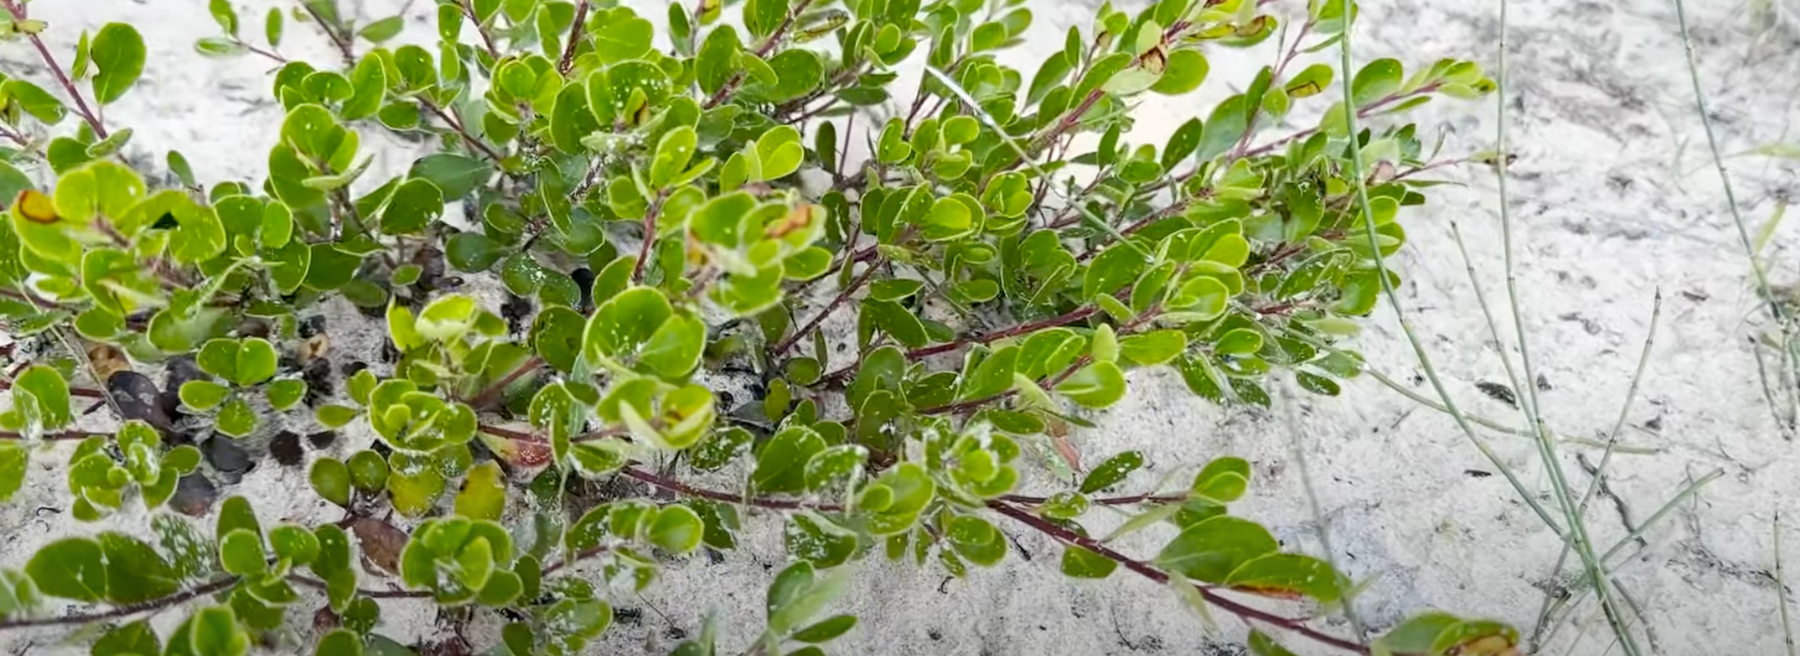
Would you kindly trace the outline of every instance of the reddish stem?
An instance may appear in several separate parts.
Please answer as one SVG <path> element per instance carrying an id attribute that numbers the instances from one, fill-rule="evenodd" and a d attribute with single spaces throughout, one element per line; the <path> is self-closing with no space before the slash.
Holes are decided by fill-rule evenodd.
<path id="1" fill-rule="evenodd" d="M 1086 537 L 1045 520 L 1003 501 L 994 500 L 987 503 L 990 509 L 1024 524 L 1060 542 L 1085 549 L 1106 558 L 1143 577 L 1161 584 L 1169 583 L 1168 574 L 1145 562 L 1122 554 L 1091 538 Z M 1304 636 L 1314 641 L 1358 654 L 1370 654 L 1367 647 L 1358 643 L 1322 632 L 1307 625 L 1304 619 L 1286 617 L 1252 607 L 1224 596 L 1215 586 L 1195 584 L 1195 588 L 1207 602 L 1236 616 L 1248 623 L 1260 623 Z"/>
<path id="2" fill-rule="evenodd" d="M 798 16 L 805 10 L 812 0 L 803 0 L 787 12 L 783 21 L 755 51 L 755 57 L 765 58 L 782 40 Z M 747 74 L 741 67 L 726 83 L 705 102 L 703 109 L 710 109 L 724 102 L 743 82 Z"/>
<path id="3" fill-rule="evenodd" d="M 470 405 L 478 410 L 486 406 L 498 397 L 506 387 L 521 377 L 534 371 L 541 367 L 545 363 L 540 356 L 533 356 L 502 378 L 481 391 L 478 395 L 471 400 Z"/>
<path id="4" fill-rule="evenodd" d="M 419 102 L 421 106 L 444 122 L 459 135 L 464 142 L 481 152 L 498 166 L 504 167 L 504 157 L 487 144 L 477 139 L 465 129 L 461 122 L 433 103 L 421 98 Z"/>
<path id="5" fill-rule="evenodd" d="M 69 430 L 45 435 L 39 438 L 46 441 L 58 441 L 81 440 L 91 437 L 106 437 L 114 434 L 110 432 L 96 432 L 88 431 Z M 14 431 L 0 431 L 0 440 L 21 440 L 25 437 L 21 433 Z"/>
<path id="6" fill-rule="evenodd" d="M 577 47 L 581 40 L 581 36 L 589 9 L 589 0 L 581 0 L 578 5 L 574 20 L 571 27 L 567 43 L 558 65 L 558 72 L 566 76 L 570 72 Z"/>
<path id="7" fill-rule="evenodd" d="M 861 275 L 856 278 L 846 287 L 824 308 L 802 327 L 781 340 L 772 348 L 772 352 L 778 355 L 784 353 L 803 336 L 818 326 L 852 295 L 871 279 L 879 264 L 872 263 Z"/>
<path id="8" fill-rule="evenodd" d="M 643 240 L 638 258 L 633 267 L 632 274 L 632 280 L 641 282 L 645 264 L 649 258 L 651 249 L 656 237 L 658 216 L 663 202 L 667 197 L 667 190 L 660 192 L 647 210 L 643 220 Z"/>
<path id="9" fill-rule="evenodd" d="M 100 118 L 90 107 L 83 96 L 46 46 L 36 33 L 28 33 L 27 38 L 31 42 L 50 71 L 64 89 L 72 98 L 76 105 L 79 114 L 94 133 L 96 138 L 102 140 L 106 139 L 108 134 Z M 0 2 L 16 21 L 22 22 L 28 19 L 27 13 L 23 4 L 14 0 L 0 0 Z"/>

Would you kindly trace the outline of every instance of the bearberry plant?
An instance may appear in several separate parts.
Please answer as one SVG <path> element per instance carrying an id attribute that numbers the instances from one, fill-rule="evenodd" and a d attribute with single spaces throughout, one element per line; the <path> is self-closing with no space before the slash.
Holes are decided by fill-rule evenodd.
<path id="1" fill-rule="evenodd" d="M 1441 97 L 1474 98 L 1493 86 L 1473 62 L 1442 60 L 1408 74 L 1387 58 L 1349 72 L 1306 60 L 1351 27 L 1349 2 L 1317 0 L 1283 20 L 1255 0 L 1162 0 L 1134 15 L 1107 5 L 1034 69 L 1007 55 L 1034 22 L 1024 0 L 710 0 L 666 6 L 666 30 L 611 0 L 438 0 L 434 46 L 400 45 L 401 16 L 359 24 L 333 0 L 305 0 L 267 12 L 258 35 L 229 0 L 210 2 L 222 31 L 195 44 L 201 56 L 265 58 L 284 119 L 271 125 L 267 169 L 204 184 L 172 149 L 160 167 L 130 157 L 153 147 L 104 117 L 154 58 L 133 26 L 113 22 L 59 53 L 21 0 L 1 0 L 5 56 L 41 60 L 43 75 L 0 74 L 0 311 L 7 334 L 0 497 L 13 497 L 47 460 L 74 518 L 118 529 L 72 534 L 0 561 L 0 631 L 89 624 L 94 655 L 238 656 L 258 642 L 288 653 L 581 654 L 610 624 L 614 602 L 653 584 L 672 561 L 729 555 L 748 522 L 781 523 L 788 564 L 771 577 L 761 632 L 734 636 L 710 624 L 673 653 L 822 654 L 859 619 L 829 610 L 857 561 L 886 557 L 969 577 L 1007 556 L 1006 524 L 1061 542 L 1060 573 L 1073 577 L 1141 576 L 1163 583 L 1204 617 L 1236 617 L 1256 654 L 1288 654 L 1278 641 L 1371 654 L 1513 654 L 1516 632 L 1504 625 L 1429 611 L 1368 639 L 1324 626 L 1357 586 L 1325 560 L 1280 550 L 1268 530 L 1227 510 L 1249 485 L 1249 463 L 1222 453 L 1179 481 L 1134 478 L 1142 453 L 1079 454 L 1064 437 L 1125 395 L 1132 370 L 1172 366 L 1207 403 L 1269 405 L 1271 384 L 1332 396 L 1362 362 L 1347 346 L 1388 275 L 1370 255 L 1402 246 L 1401 208 L 1426 202 L 1421 174 L 1445 164 L 1407 123 L 1378 120 Z M 1277 37 L 1277 60 L 1156 145 L 1126 141 L 1145 95 L 1185 96 L 1206 82 L 1210 49 L 1248 47 Z M 314 493 L 343 510 L 341 522 L 273 522 L 293 500 L 229 495 L 245 467 L 264 457 L 303 467 Z M 450 642 L 404 646 L 382 635 L 384 603 L 430 599 L 458 628 Z M 370 174 L 370 133 L 422 140 L 432 150 L 392 179 Z M 385 354 L 330 351 L 357 309 L 385 324 Z M 303 24 L 336 47 L 329 61 L 283 55 L 287 26 Z M 185 618 L 159 632 L 143 617 L 167 608 Z M 1386 127 L 1349 134 L 1350 115 Z M 1324 92 L 1346 83 L 1352 105 Z"/>

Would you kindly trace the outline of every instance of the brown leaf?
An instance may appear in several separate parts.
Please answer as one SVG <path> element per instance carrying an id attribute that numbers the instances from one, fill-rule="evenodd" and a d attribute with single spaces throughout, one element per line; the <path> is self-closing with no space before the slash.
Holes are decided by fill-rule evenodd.
<path id="1" fill-rule="evenodd" d="M 367 517 L 360 517 L 351 522 L 350 529 L 361 545 L 364 560 L 376 568 L 389 574 L 398 574 L 400 556 L 409 538 L 407 534 L 386 521 Z"/>

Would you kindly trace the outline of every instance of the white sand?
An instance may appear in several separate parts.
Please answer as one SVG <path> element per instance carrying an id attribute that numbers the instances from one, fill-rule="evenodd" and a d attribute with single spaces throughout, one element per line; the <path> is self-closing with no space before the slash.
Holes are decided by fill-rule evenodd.
<path id="1" fill-rule="evenodd" d="M 1671 5 L 1663 0 L 1516 2 L 1511 13 L 1513 200 L 1526 322 L 1538 368 L 1553 388 L 1542 394 L 1546 416 L 1562 434 L 1593 439 L 1611 427 L 1637 357 L 1656 289 L 1665 295 L 1662 329 L 1624 440 L 1662 452 L 1616 458 L 1609 484 L 1640 522 L 1690 479 L 1720 468 L 1725 474 L 1648 533 L 1648 549 L 1617 568 L 1617 577 L 1651 620 L 1651 644 L 1662 654 L 1774 654 L 1782 650 L 1770 528 L 1774 513 L 1794 510 L 1800 464 L 1763 405 L 1755 361 L 1746 341 L 1761 318 L 1693 107 Z M 1342 563 L 1358 577 L 1378 577 L 1357 603 L 1377 629 L 1427 607 L 1502 618 L 1529 630 L 1561 546 L 1499 476 L 1475 477 L 1464 470 L 1494 471 L 1447 418 L 1364 379 L 1335 399 L 1301 396 L 1304 446 Z M 1227 621 L 1212 633 L 1167 591 L 1123 573 L 1101 582 L 1065 580 L 1055 570 L 1059 551 L 1045 538 L 1002 525 L 1020 546 L 1002 566 L 947 583 L 941 570 L 871 561 L 857 577 L 850 608 L 863 622 L 831 651 L 852 654 L 1239 654 L 1243 628 Z M 279 116 L 262 59 L 208 60 L 193 53 L 193 40 L 217 32 L 200 0 L 34 2 L 58 53 L 69 53 L 79 32 L 115 19 L 136 23 L 149 41 L 150 63 L 138 88 L 107 112 L 109 124 L 137 129 L 127 153 L 148 163 L 179 147 L 204 181 L 260 177 Z M 1130 397 L 1073 438 L 1091 463 L 1121 449 L 1143 449 L 1151 462 L 1139 485 L 1184 464 L 1231 452 L 1253 460 L 1259 476 L 1237 510 L 1316 553 L 1303 482 L 1279 414 L 1222 410 L 1189 395 L 1173 371 L 1134 372 Z M 1450 236 L 1449 222 L 1460 222 L 1492 299 L 1500 296 L 1497 196 L 1491 172 L 1475 166 L 1446 174 L 1467 184 L 1432 189 L 1433 205 L 1404 217 L 1413 241 L 1399 259 L 1410 317 L 1457 397 L 1470 411 L 1511 423 L 1522 421 L 1474 388 L 1477 381 L 1505 382 Z M 1746 3 L 1694 0 L 1690 12 L 1715 121 L 1728 153 L 1782 140 L 1792 144 L 1800 60 L 1800 1 L 1777 1 L 1784 23 L 1759 37 L 1751 34 Z M 595 653 L 664 653 L 710 609 L 727 621 L 725 649 L 741 648 L 760 626 L 763 588 L 784 558 L 774 517 L 750 517 L 743 548 L 718 565 L 673 566 L 641 602 L 626 594 L 618 604 L 645 608 L 640 620 L 615 627 Z M 1392 55 L 1413 66 L 1446 56 L 1494 61 L 1498 4 L 1371 0 L 1359 33 L 1359 60 Z M 146 532 L 143 514 L 133 511 L 97 525 L 75 524 L 65 512 L 60 472 L 66 450 L 34 458 L 29 488 L 0 510 L 0 565 L 20 567 L 36 547 L 59 536 L 109 529 Z M 1273 59 L 1272 43 L 1251 52 L 1212 52 L 1213 76 L 1194 97 L 1146 101 L 1135 136 L 1160 144 L 1172 126 L 1246 83 L 1254 68 Z M 268 462 L 227 492 L 250 496 L 266 520 L 331 521 L 338 512 L 305 492 L 304 474 Z M 1435 101 L 1415 114 L 1423 135 L 1443 128 L 1448 156 L 1492 147 L 1494 104 Z M 1730 161 L 1745 215 L 1760 224 L 1780 199 L 1800 192 L 1795 162 L 1740 156 Z M 1038 24 L 1011 62 L 1030 72 L 1071 24 L 1089 25 L 1090 6 L 1034 3 Z M 1398 380 L 1416 380 L 1419 370 L 1386 308 L 1360 340 L 1369 361 Z M 1590 604 L 1543 654 L 1605 654 L 1612 638 Z M 431 608 L 402 604 L 389 607 L 381 631 L 404 641 L 437 633 Z M 0 635 L 14 654 L 85 653 L 85 643 L 49 631 Z M 1497 436 L 1492 446 L 1535 489 L 1548 490 L 1534 447 L 1524 439 Z M 380 327 L 339 308 L 332 330 L 346 350 L 371 354 Z M 1790 224 L 1768 246 L 1776 282 L 1794 282 L 1800 245 Z M 414 151 L 370 128 L 364 142 L 386 144 L 366 181 L 403 171 Z M 286 54 L 333 66 L 336 53 L 306 28 L 290 24 Z M 1625 534 L 1615 502 L 1602 497 L 1589 513 L 1596 541 L 1608 546 Z M 46 75 L 26 45 L 0 44 L 0 65 L 44 83 Z M 431 3 L 416 2 L 409 15 L 409 39 L 429 38 Z M 260 34 L 261 0 L 245 12 L 246 34 Z M 1123 545 L 1148 555 L 1162 536 L 1143 535 Z M 370 1 L 359 15 L 380 18 L 400 3 Z M 1578 486 L 1587 482 L 1569 451 L 1563 465 Z M 366 433 L 339 441 L 339 452 L 367 443 Z M 179 616 L 167 611 L 156 619 L 166 629 Z M 1281 0 L 1284 15 L 1298 11 L 1299 1 Z M 302 627 L 309 608 L 290 613 Z M 662 6 L 645 14 L 661 24 Z"/>

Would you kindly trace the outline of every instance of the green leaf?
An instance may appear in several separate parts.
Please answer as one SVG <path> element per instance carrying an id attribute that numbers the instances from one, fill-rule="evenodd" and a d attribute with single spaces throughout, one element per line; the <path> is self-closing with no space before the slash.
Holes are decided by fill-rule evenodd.
<path id="1" fill-rule="evenodd" d="M 350 501 L 351 481 L 349 469 L 342 461 L 324 456 L 313 463 L 309 472 L 309 480 L 313 488 L 321 497 L 334 504 L 347 507 Z"/>
<path id="2" fill-rule="evenodd" d="M 1095 362 L 1084 367 L 1066 380 L 1056 386 L 1056 391 L 1081 405 L 1092 408 L 1103 408 L 1111 405 L 1123 397 L 1126 391 L 1126 383 L 1123 372 L 1114 362 Z"/>
<path id="3" fill-rule="evenodd" d="M 1352 81 L 1353 102 L 1359 108 L 1374 103 L 1399 90 L 1402 81 L 1403 65 L 1395 59 L 1384 58 L 1371 62 L 1358 71 Z"/>
<path id="4" fill-rule="evenodd" d="M 307 387 L 306 383 L 302 380 L 296 379 L 285 379 L 272 382 L 266 390 L 266 395 L 269 402 L 274 409 L 280 411 L 289 409 L 295 405 L 304 397 Z"/>
<path id="5" fill-rule="evenodd" d="M 789 0 L 746 0 L 743 12 L 744 24 L 750 33 L 758 37 L 767 37 L 777 29 L 787 16 L 789 8 Z"/>
<path id="6" fill-rule="evenodd" d="M 498 521 L 505 506 L 506 487 L 504 475 L 496 462 L 488 461 L 470 470 L 455 500 L 455 515 L 474 519 Z"/>
<path id="7" fill-rule="evenodd" d="M 845 563 L 855 554 L 859 541 L 856 533 L 817 513 L 810 511 L 802 511 L 791 515 L 789 525 L 783 532 L 783 540 L 787 552 L 796 558 L 809 562 L 820 568 L 834 567 Z"/>
<path id="8" fill-rule="evenodd" d="M 423 230 L 441 215 L 445 204 L 445 196 L 438 186 L 428 179 L 413 178 L 398 186 L 381 212 L 380 225 L 382 232 L 389 235 L 410 234 Z"/>
<path id="9" fill-rule="evenodd" d="M 1335 71 L 1328 65 L 1320 63 L 1311 65 L 1290 79 L 1282 87 L 1290 97 L 1296 99 L 1303 98 L 1319 94 L 1330 86 Z"/>
<path id="10" fill-rule="evenodd" d="M 99 536 L 106 563 L 108 601 L 115 604 L 133 604 L 162 598 L 175 593 L 180 587 L 180 579 L 165 559 L 150 545 L 127 535 L 106 531 Z"/>
<path id="11" fill-rule="evenodd" d="M 74 420 L 70 405 L 68 384 L 60 372 L 48 366 L 34 365 L 15 377 L 13 382 L 15 410 L 35 414 L 37 426 L 46 429 L 60 428 L 69 424 Z"/>
<path id="12" fill-rule="evenodd" d="M 945 530 L 945 535 L 957 553 L 971 562 L 983 566 L 991 566 L 1003 559 L 1006 551 L 1006 541 L 1003 535 L 986 520 L 979 517 L 963 515 L 954 517 Z"/>
<path id="13" fill-rule="evenodd" d="M 155 631 L 146 620 L 138 620 L 111 630 L 95 642 L 90 652 L 91 656 L 155 656 L 163 653 L 161 642 Z"/>
<path id="14" fill-rule="evenodd" d="M 361 412 L 355 408 L 338 405 L 323 405 L 317 408 L 315 415 L 318 422 L 328 428 L 341 428 L 356 418 Z"/>
<path id="15" fill-rule="evenodd" d="M 633 287 L 600 304 L 589 322 L 583 338 L 583 353 L 589 362 L 600 362 L 602 357 L 625 359 L 635 356 L 656 334 L 673 315 L 673 309 L 664 293 L 651 287 Z"/>
<path id="16" fill-rule="evenodd" d="M 227 572 L 239 575 L 257 574 L 265 571 L 267 564 L 264 559 L 261 537 L 247 529 L 236 529 L 226 535 L 219 545 L 220 562 Z"/>
<path id="17" fill-rule="evenodd" d="M 142 73 L 146 54 L 143 38 L 133 26 L 121 23 L 107 23 L 96 35 L 90 47 L 91 58 L 97 70 L 92 81 L 94 99 L 101 105 L 109 104 L 121 98 L 132 86 Z"/>
<path id="18" fill-rule="evenodd" d="M 216 427 L 220 433 L 236 438 L 241 438 L 249 435 L 255 430 L 257 423 L 257 417 L 254 411 L 242 397 L 232 397 L 221 409 L 216 418 Z"/>
<path id="19" fill-rule="evenodd" d="M 866 299 L 862 303 L 862 316 L 864 321 L 892 336 L 906 346 L 916 348 L 924 345 L 931 340 L 923 322 L 915 315 L 896 302 Z"/>
<path id="20" fill-rule="evenodd" d="M 371 22 L 358 31 L 358 36 L 373 43 L 380 43 L 398 35 L 404 29 L 404 21 L 402 16 L 396 15 Z"/>
<path id="21" fill-rule="evenodd" d="M 383 489 L 390 474 L 390 467 L 386 460 L 374 451 L 364 450 L 353 454 L 348 463 L 352 484 L 357 488 L 366 492 L 374 492 Z"/>
<path id="22" fill-rule="evenodd" d="M 66 113 L 66 108 L 61 101 L 40 87 L 28 81 L 15 78 L 0 84 L 0 99 L 9 98 L 17 103 L 19 108 L 45 124 L 53 125 L 61 121 Z M 10 203 L 13 195 L 7 195 L 5 200 Z"/>
<path id="23" fill-rule="evenodd" d="M 1108 577 L 1118 566 L 1117 562 L 1080 546 L 1069 546 L 1064 550 L 1060 565 L 1061 571 L 1067 576 L 1074 578 L 1102 579 Z"/>
<path id="24" fill-rule="evenodd" d="M 1164 363 L 1181 354 L 1187 347 L 1186 333 L 1176 329 L 1165 329 L 1128 336 L 1120 340 L 1120 352 L 1125 359 L 1140 365 L 1152 365 Z"/>
<path id="25" fill-rule="evenodd" d="M 1252 522 L 1234 517 L 1219 515 L 1189 526 L 1159 552 L 1155 560 L 1159 565 L 1193 579 L 1210 583 L 1224 583 L 1231 573 L 1245 563 L 1276 551 L 1279 545 L 1266 529 Z"/>
<path id="26" fill-rule="evenodd" d="M 219 406 L 230 395 L 230 389 L 222 385 L 210 381 L 196 380 L 183 383 L 178 393 L 182 403 L 188 407 L 198 411 L 208 411 Z"/>
<path id="27" fill-rule="evenodd" d="M 278 47 L 282 39 L 284 24 L 283 15 L 279 7 L 272 7 L 265 17 L 265 37 L 270 47 Z"/>
<path id="28" fill-rule="evenodd" d="M 684 555 L 691 552 L 698 547 L 701 542 L 705 528 L 698 514 L 692 509 L 684 505 L 670 505 L 662 508 L 657 514 L 649 529 L 648 537 L 650 541 L 665 551 L 678 555 Z"/>
<path id="29" fill-rule="evenodd" d="M 227 35 L 236 36 L 238 32 L 238 16 L 228 0 L 211 0 L 208 6 L 209 12 Z"/>
<path id="30" fill-rule="evenodd" d="M 1185 49 L 1169 52 L 1163 73 L 1150 88 L 1154 92 L 1166 95 L 1181 95 L 1192 91 L 1200 86 L 1209 73 L 1209 65 L 1203 54 L 1197 49 Z"/>
<path id="31" fill-rule="evenodd" d="M 1138 469 L 1145 463 L 1142 452 L 1133 450 L 1118 453 L 1092 469 L 1083 481 L 1080 488 L 1081 494 L 1090 494 L 1110 488 L 1122 482 L 1129 474 Z"/>
<path id="32" fill-rule="evenodd" d="M 346 120 L 355 120 L 367 118 L 374 115 L 379 111 L 386 94 L 388 83 L 387 72 L 380 57 L 364 57 L 350 73 L 351 96 L 342 102 L 339 115 Z M 270 17 L 275 30 L 279 30 L 280 20 L 278 11 L 272 11 Z"/>
<path id="33" fill-rule="evenodd" d="M 249 636 L 240 628 L 235 614 L 231 607 L 216 606 L 201 609 L 190 619 L 188 632 L 192 656 L 243 656 L 248 653 L 250 646 Z M 178 630 L 172 641 L 183 633 Z"/>
<path id="34" fill-rule="evenodd" d="M 340 628 L 324 635 L 320 640 L 314 652 L 314 656 L 362 656 L 364 652 L 362 638 L 357 634 L 349 630 Z"/>
<path id="35" fill-rule="evenodd" d="M 0 444 L 0 503 L 9 500 L 21 489 L 26 473 L 26 467 L 29 458 L 27 450 L 18 444 L 11 442 Z"/>
<path id="36" fill-rule="evenodd" d="M 222 58 L 239 56 L 249 51 L 245 45 L 224 37 L 204 37 L 196 41 L 195 48 L 198 53 L 204 56 Z"/>
<path id="37" fill-rule="evenodd" d="M 1225 584 L 1236 589 L 1276 596 L 1285 596 L 1297 593 L 1328 604 L 1339 599 L 1343 596 L 1342 578 L 1327 562 L 1300 554 L 1273 553 L 1247 562 L 1237 568 L 1227 577 Z"/>
<path id="38" fill-rule="evenodd" d="M 814 624 L 799 631 L 790 636 L 793 640 L 809 643 L 823 643 L 835 639 L 856 626 L 857 618 L 851 615 L 838 615 Z"/>
<path id="39" fill-rule="evenodd" d="M 680 126 L 663 134 L 658 143 L 650 169 L 650 181 L 652 186 L 658 188 L 666 188 L 685 170 L 695 151 L 697 144 L 697 134 L 692 127 Z"/>
<path id="40" fill-rule="evenodd" d="M 1251 470 L 1249 463 L 1245 459 L 1227 456 L 1211 460 L 1195 477 L 1191 489 L 1194 494 L 1222 503 L 1228 503 L 1241 497 L 1247 488 Z"/>
<path id="41" fill-rule="evenodd" d="M 720 25 L 713 29 L 702 44 L 695 58 L 695 68 L 696 80 L 703 92 L 710 95 L 719 92 L 737 71 L 734 63 L 737 53 L 742 50 L 741 42 L 735 29 L 730 25 Z"/>
<path id="42" fill-rule="evenodd" d="M 824 439 L 812 429 L 801 426 L 790 426 L 776 433 L 758 454 L 756 468 L 751 478 L 757 490 L 768 492 L 796 492 L 805 488 L 805 465 L 811 457 L 826 447 Z"/>
<path id="43" fill-rule="evenodd" d="M 666 320 L 644 344 L 639 355 L 639 361 L 664 378 L 679 381 L 697 368 L 706 343 L 705 336 L 706 327 L 700 320 L 682 315 L 675 315 Z"/>
<path id="44" fill-rule="evenodd" d="M 618 7 L 607 11 L 602 17 L 600 28 L 592 32 L 592 44 L 601 62 L 609 64 L 641 57 L 650 50 L 654 35 L 654 28 L 648 20 L 638 17 L 630 8 Z"/>
<path id="45" fill-rule="evenodd" d="M 26 566 L 26 572 L 43 595 L 93 603 L 106 598 L 107 583 L 102 546 L 96 542 L 85 538 L 70 538 L 53 542 L 38 549 Z"/>
<path id="46" fill-rule="evenodd" d="M 409 170 L 409 176 L 428 181 L 440 190 L 440 202 L 448 202 L 463 198 L 488 181 L 494 173 L 494 166 L 486 160 L 449 153 L 434 153 L 417 160 Z M 423 199 L 423 191 L 414 191 L 420 194 Z"/>
<path id="47" fill-rule="evenodd" d="M 804 149 L 799 131 L 791 125 L 781 125 L 763 134 L 757 140 L 756 149 L 761 165 L 758 181 L 769 181 L 784 177 L 797 170 L 804 159 Z"/>

